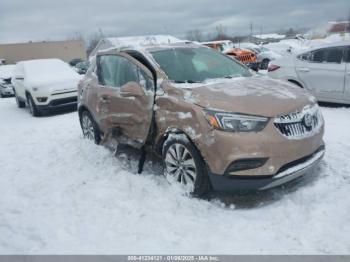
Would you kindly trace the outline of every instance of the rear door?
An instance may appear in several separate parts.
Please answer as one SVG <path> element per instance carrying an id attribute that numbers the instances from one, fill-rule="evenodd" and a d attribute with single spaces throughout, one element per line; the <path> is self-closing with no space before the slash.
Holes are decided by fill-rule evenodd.
<path id="1" fill-rule="evenodd" d="M 323 48 L 310 52 L 308 56 L 300 56 L 296 62 L 296 70 L 299 77 L 307 88 L 319 97 L 323 97 L 327 98 L 336 99 L 342 96 L 344 87 L 344 80 L 345 64 L 343 61 L 344 47 L 330 47 L 328 48 Z"/>
<path id="2" fill-rule="evenodd" d="M 25 100 L 26 98 L 25 93 L 24 80 L 25 75 L 24 73 L 24 69 L 22 64 L 18 63 L 15 67 L 12 79 L 11 78 L 11 82 L 18 97 L 22 98 L 22 100 Z"/>
<path id="3" fill-rule="evenodd" d="M 151 124 L 154 96 L 154 81 L 151 73 L 146 67 L 130 56 L 124 53 L 120 53 L 111 55 L 110 54 L 97 56 L 97 60 L 98 90 L 96 100 L 96 112 L 99 124 L 106 133 L 114 129 L 118 130 L 120 142 L 130 144 L 134 146 L 139 147 L 143 145 L 147 139 Z"/>
<path id="4" fill-rule="evenodd" d="M 350 46 L 348 46 L 347 45 L 345 54 L 345 58 L 344 60 L 346 64 L 345 79 L 344 93 L 344 97 L 349 103 L 350 101 Z"/>

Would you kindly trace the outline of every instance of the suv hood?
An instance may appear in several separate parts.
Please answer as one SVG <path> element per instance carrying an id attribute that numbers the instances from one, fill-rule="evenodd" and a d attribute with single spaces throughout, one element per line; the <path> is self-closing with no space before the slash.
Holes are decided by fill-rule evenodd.
<path id="1" fill-rule="evenodd" d="M 212 81 L 202 84 L 186 84 L 184 91 L 184 98 L 189 101 L 198 105 L 204 108 L 221 111 L 242 113 L 270 117 L 286 114 L 301 109 L 308 104 L 312 104 L 316 102 L 315 98 L 302 89 L 281 80 L 275 80 L 267 77 L 255 76 L 255 77 L 227 79 Z"/>

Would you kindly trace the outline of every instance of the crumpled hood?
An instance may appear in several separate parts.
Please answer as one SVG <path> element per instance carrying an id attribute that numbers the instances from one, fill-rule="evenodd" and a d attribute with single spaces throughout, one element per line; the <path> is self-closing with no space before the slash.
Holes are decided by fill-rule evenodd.
<path id="1" fill-rule="evenodd" d="M 298 87 L 281 80 L 275 80 L 268 77 L 256 76 L 245 78 L 236 78 L 227 80 L 223 80 L 201 84 L 187 85 L 184 91 L 184 99 L 188 100 L 202 107 L 221 111 L 242 113 L 262 116 L 271 117 L 296 111 L 301 109 L 308 104 L 313 104 L 316 102 L 315 98 L 304 90 Z"/>

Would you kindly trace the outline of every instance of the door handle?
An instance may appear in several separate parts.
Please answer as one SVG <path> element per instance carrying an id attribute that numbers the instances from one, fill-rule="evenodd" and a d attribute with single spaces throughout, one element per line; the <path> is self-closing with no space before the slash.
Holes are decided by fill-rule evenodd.
<path id="1" fill-rule="evenodd" d="M 109 100 L 108 96 L 101 96 L 100 99 L 101 102 L 105 103 L 109 102 Z"/>
<path id="2" fill-rule="evenodd" d="M 131 92 L 123 91 L 121 91 L 120 94 L 122 97 L 130 97 L 135 96 L 135 94 Z"/>
<path id="3" fill-rule="evenodd" d="M 308 68 L 299 68 L 298 70 L 301 72 L 305 72 L 306 73 L 310 71 L 310 69 Z"/>

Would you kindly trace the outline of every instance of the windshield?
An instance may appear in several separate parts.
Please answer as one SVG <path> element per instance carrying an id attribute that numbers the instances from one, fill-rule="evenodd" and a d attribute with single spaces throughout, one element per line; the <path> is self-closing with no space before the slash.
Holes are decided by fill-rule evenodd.
<path id="1" fill-rule="evenodd" d="M 223 78 L 244 77 L 252 76 L 247 68 L 231 59 L 209 48 L 175 48 L 166 50 L 156 51 L 151 53 L 154 58 L 161 68 L 167 75 L 169 79 L 179 83 L 184 82 L 193 83 L 198 82 L 202 82 L 209 79 Z"/>

